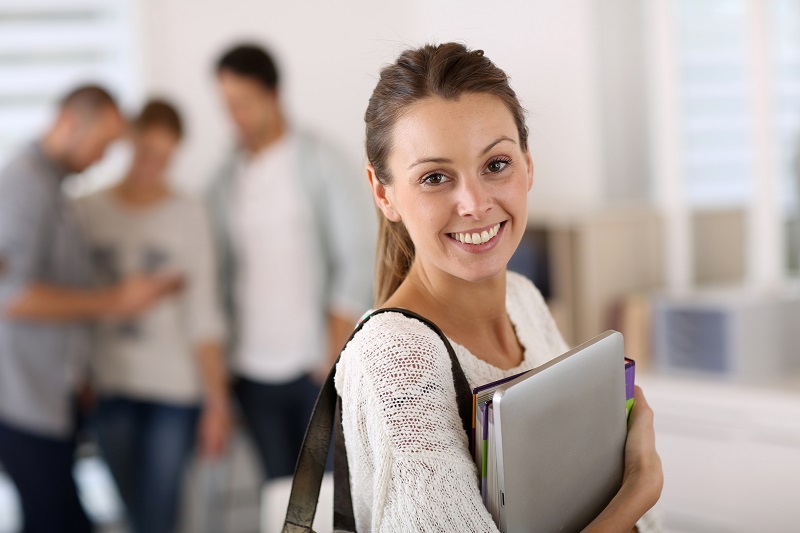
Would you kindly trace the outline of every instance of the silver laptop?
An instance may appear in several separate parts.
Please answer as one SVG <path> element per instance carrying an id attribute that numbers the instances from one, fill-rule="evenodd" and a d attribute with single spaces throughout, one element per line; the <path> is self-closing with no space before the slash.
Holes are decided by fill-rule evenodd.
<path id="1" fill-rule="evenodd" d="M 505 533 L 527 532 L 579 532 L 607 506 L 622 484 L 627 423 L 625 404 L 624 351 L 622 334 L 609 331 L 497 389 L 493 398 L 497 469 L 497 487 L 500 499 L 498 527 Z"/>

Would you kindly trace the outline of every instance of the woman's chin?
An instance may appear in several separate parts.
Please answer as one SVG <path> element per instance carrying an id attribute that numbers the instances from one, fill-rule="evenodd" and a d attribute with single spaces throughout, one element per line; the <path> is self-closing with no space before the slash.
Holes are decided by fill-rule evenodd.
<path id="1" fill-rule="evenodd" d="M 481 265 L 477 267 L 473 265 L 468 266 L 462 265 L 447 272 L 452 276 L 467 282 L 474 283 L 480 283 L 493 280 L 505 274 L 507 270 L 507 261 L 494 264 Z"/>

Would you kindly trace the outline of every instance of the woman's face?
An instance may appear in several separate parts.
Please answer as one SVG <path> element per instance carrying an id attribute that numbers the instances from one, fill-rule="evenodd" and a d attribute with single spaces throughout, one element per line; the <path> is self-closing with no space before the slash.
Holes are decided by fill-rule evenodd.
<path id="1" fill-rule="evenodd" d="M 168 128 L 159 126 L 152 126 L 139 131 L 135 131 L 133 135 L 133 159 L 131 167 L 130 177 L 142 184 L 151 184 L 163 180 L 171 158 L 179 142 L 178 136 Z"/>
<path id="2" fill-rule="evenodd" d="M 438 271 L 468 281 L 482 281 L 502 273 L 520 241 L 527 222 L 527 193 L 532 186 L 533 168 L 529 152 L 520 147 L 518 131 L 512 115 L 499 98 L 485 94 L 464 94 L 455 102 L 431 97 L 414 104 L 396 123 L 392 133 L 392 148 L 387 165 L 394 181 L 384 188 L 376 179 L 372 167 L 367 167 L 376 202 L 388 219 L 404 223 L 415 246 L 415 264 L 431 276 Z"/>

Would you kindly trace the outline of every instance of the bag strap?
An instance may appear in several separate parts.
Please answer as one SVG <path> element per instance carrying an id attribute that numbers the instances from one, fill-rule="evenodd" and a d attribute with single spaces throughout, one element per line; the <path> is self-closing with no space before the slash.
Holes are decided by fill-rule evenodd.
<path id="1" fill-rule="evenodd" d="M 334 445 L 334 532 L 355 532 L 355 523 L 350 486 L 349 470 L 341 422 L 341 402 L 335 389 L 334 380 L 336 368 L 334 363 L 321 389 L 308 425 L 302 447 L 299 454 L 282 533 L 313 533 L 312 526 L 316 511 L 326 461 L 330 446 L 331 436 L 335 434 Z M 359 323 L 345 345 L 357 334 L 368 320 L 381 313 L 395 312 L 420 321 L 434 331 L 444 343 L 450 358 L 459 413 L 471 450 L 472 444 L 472 395 L 470 387 L 452 346 L 441 330 L 432 321 L 403 308 L 384 308 L 372 312 Z"/>

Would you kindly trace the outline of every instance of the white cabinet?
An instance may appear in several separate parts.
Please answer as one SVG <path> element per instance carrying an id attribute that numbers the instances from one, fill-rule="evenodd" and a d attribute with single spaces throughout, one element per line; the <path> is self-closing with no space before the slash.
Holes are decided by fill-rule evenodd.
<path id="1" fill-rule="evenodd" d="M 800 532 L 800 383 L 785 383 L 780 386 L 751 386 L 696 380 L 641 375 L 638 380 L 655 412 L 657 447 L 662 459 L 666 479 L 660 505 L 669 532 Z"/>

